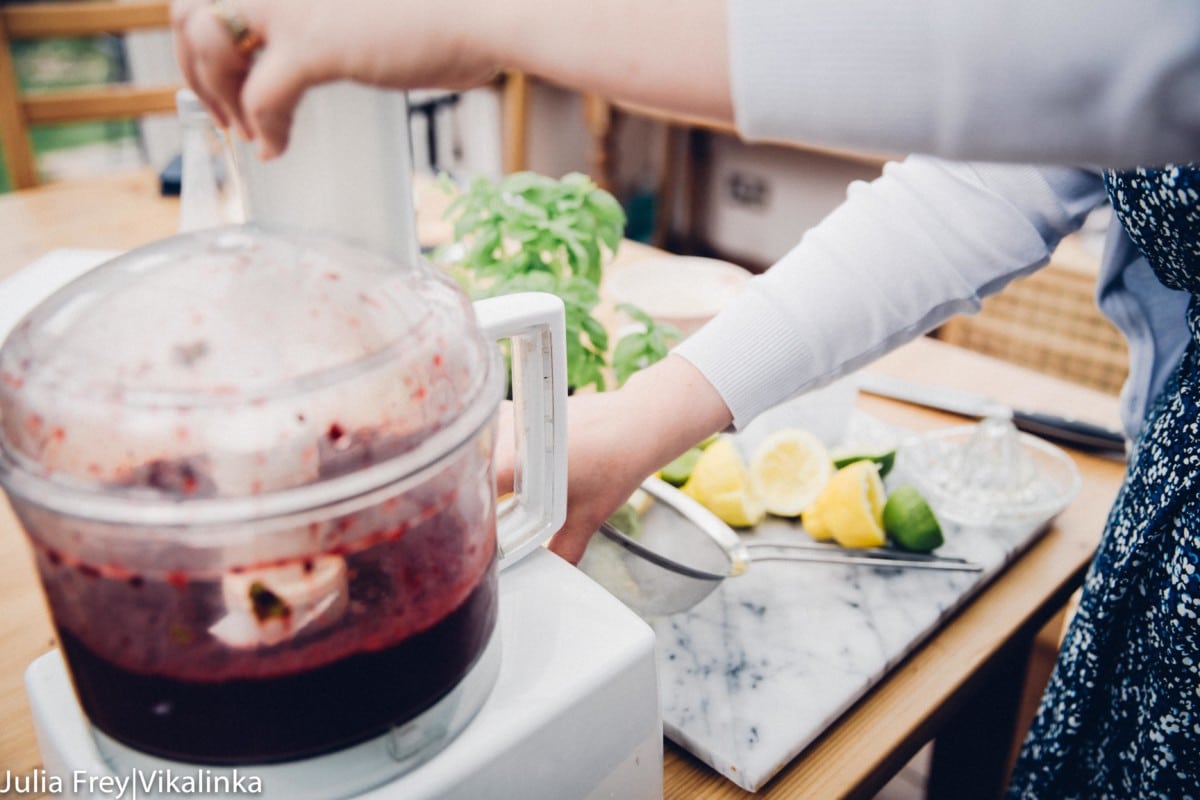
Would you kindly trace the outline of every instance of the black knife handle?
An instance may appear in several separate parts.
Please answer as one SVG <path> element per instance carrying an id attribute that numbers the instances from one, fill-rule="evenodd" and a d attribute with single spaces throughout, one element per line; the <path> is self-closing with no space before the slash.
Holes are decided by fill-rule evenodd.
<path id="1" fill-rule="evenodd" d="M 1099 452 L 1126 455 L 1126 438 L 1122 432 L 1092 423 L 1057 415 L 1040 412 L 1023 411 L 1014 409 L 1012 418 L 1015 426 L 1019 429 L 1052 441 L 1078 448 Z"/>

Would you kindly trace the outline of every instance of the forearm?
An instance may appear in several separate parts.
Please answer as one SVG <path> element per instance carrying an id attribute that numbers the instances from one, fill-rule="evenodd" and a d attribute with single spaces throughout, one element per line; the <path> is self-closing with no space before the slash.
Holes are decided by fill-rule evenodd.
<path id="1" fill-rule="evenodd" d="M 643 474 L 651 473 L 706 437 L 728 427 L 733 420 L 730 411 L 715 388 L 691 362 L 670 354 L 666 359 L 634 374 L 616 394 L 622 407 L 614 414 L 613 424 L 621 426 L 626 432 L 622 438 L 636 451 L 637 471 Z"/>
<path id="2" fill-rule="evenodd" d="M 505 3 L 487 3 L 486 21 L 477 27 L 481 43 L 499 66 L 518 69 L 575 88 L 668 111 L 726 121 L 733 120 L 729 86 L 726 0 L 611 0 L 599 3 L 547 2 L 543 0 L 516 0 Z"/>
<path id="3" fill-rule="evenodd" d="M 705 437 L 728 426 L 731 414 L 712 385 L 688 362 L 673 355 L 632 376 L 625 385 L 613 392 L 575 394 L 568 403 L 568 451 L 569 469 L 568 516 L 566 524 L 552 542 L 550 548 L 572 562 L 578 562 L 591 535 L 612 512 L 628 499 L 644 478 Z"/>
<path id="4" fill-rule="evenodd" d="M 1105 199 L 1099 176 L 1079 170 L 989 165 L 970 165 L 915 158 L 904 164 L 892 165 L 877 182 L 853 185 L 847 202 L 805 236 L 801 243 L 701 330 L 679 346 L 676 353 L 692 362 L 720 394 L 740 428 L 762 411 L 796 393 L 816 387 L 857 368 L 960 312 L 977 310 L 981 297 L 1001 289 L 1008 281 L 1044 263 L 1060 238 L 1080 225 L 1087 211 Z"/>

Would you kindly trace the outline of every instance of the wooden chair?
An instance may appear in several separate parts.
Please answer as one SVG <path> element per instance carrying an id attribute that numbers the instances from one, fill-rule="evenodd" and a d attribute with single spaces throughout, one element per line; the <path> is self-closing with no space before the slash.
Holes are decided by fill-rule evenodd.
<path id="1" fill-rule="evenodd" d="M 14 188 L 26 188 L 38 184 L 38 173 L 29 134 L 32 126 L 96 120 L 134 118 L 149 114 L 174 112 L 176 86 L 142 87 L 123 85 L 24 93 L 20 89 L 11 56 L 10 41 L 15 40 L 114 34 L 169 27 L 169 2 L 25 2 L 0 5 L 0 141 Z"/>
<path id="2" fill-rule="evenodd" d="M 998 294 L 986 299 L 979 314 L 971 316 L 958 316 L 946 322 L 936 333 L 937 338 L 1112 394 L 1120 392 L 1128 371 L 1127 345 L 1121 333 L 1100 312 L 1095 303 L 1096 258 L 1087 254 L 1075 237 L 1067 237 L 1054 254 L 1049 265 L 1038 272 L 1014 282 Z"/>
<path id="3" fill-rule="evenodd" d="M 526 169 L 528 157 L 527 146 L 530 84 L 528 76 L 519 71 L 508 70 L 497 79 L 502 95 L 502 168 L 506 175 Z"/>

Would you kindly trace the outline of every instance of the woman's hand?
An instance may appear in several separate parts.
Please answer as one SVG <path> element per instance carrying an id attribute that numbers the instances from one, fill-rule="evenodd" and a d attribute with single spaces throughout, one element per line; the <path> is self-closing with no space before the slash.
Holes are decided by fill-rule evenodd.
<path id="1" fill-rule="evenodd" d="M 235 127 L 242 136 L 259 140 L 260 155 L 269 158 L 285 150 L 294 110 L 305 88 L 340 79 L 393 88 L 461 88 L 481 84 L 503 67 L 553 79 L 558 84 L 685 114 L 727 121 L 733 118 L 729 87 L 725 0 L 608 0 L 604 3 L 530 0 L 172 0 L 172 14 L 177 56 L 188 82 L 222 125 Z"/>
<path id="2" fill-rule="evenodd" d="M 339 0 L 332 2 L 312 0 L 172 0 L 172 20 L 177 56 L 187 81 L 223 126 L 234 126 L 243 137 L 258 140 L 260 155 L 269 159 L 286 149 L 293 113 L 306 88 L 341 79 L 397 88 L 432 87 L 458 88 L 482 83 L 497 71 L 499 64 L 486 47 L 490 10 L 504 4 L 466 2 L 462 0 Z M 240 45 L 234 35 L 240 27 L 247 32 Z"/>
<path id="3" fill-rule="evenodd" d="M 572 563 L 578 563 L 592 534 L 615 510 L 623 504 L 646 477 L 706 436 L 727 426 L 731 422 L 730 412 L 713 388 L 690 363 L 676 356 L 672 356 L 634 375 L 622 389 L 605 393 L 576 395 L 568 400 L 568 487 L 566 523 L 550 542 L 550 549 Z M 496 455 L 498 486 L 502 492 L 512 489 L 512 438 L 502 433 Z M 502 421 L 501 432 L 512 428 L 506 416 Z"/>

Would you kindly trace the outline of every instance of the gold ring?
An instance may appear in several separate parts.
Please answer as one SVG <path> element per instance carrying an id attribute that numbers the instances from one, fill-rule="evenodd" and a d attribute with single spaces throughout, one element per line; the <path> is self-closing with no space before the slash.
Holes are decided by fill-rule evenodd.
<path id="1" fill-rule="evenodd" d="M 262 37 L 256 32 L 252 30 L 244 19 L 234 8 L 230 0 L 212 0 L 209 7 L 212 14 L 219 21 L 229 34 L 236 49 L 243 55 L 249 55 L 261 47 L 263 43 Z"/>

